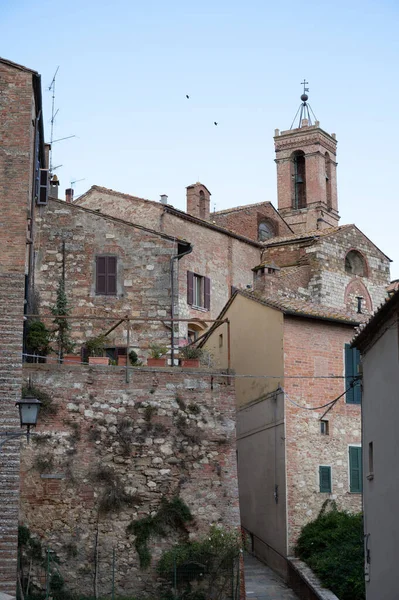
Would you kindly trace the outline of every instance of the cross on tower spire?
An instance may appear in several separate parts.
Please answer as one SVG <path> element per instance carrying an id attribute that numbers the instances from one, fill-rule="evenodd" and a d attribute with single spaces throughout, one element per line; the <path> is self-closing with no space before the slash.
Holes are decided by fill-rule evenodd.
<path id="1" fill-rule="evenodd" d="M 303 87 L 303 92 L 300 98 L 302 102 L 297 111 L 290 128 L 291 129 L 293 128 L 295 120 L 297 119 L 298 113 L 299 115 L 298 128 L 309 125 L 313 125 L 312 118 L 312 114 L 315 122 L 318 121 L 310 105 L 307 103 L 308 97 L 309 88 L 305 86 L 309 85 L 305 78 L 301 84 Z"/>

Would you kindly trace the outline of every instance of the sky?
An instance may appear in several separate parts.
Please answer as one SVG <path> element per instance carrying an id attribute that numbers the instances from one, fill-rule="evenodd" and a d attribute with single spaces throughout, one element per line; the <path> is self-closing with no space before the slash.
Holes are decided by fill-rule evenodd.
<path id="1" fill-rule="evenodd" d="M 51 93 L 48 88 L 58 66 L 54 104 L 58 111 L 54 126 L 54 139 L 77 136 L 53 145 L 53 166 L 58 166 L 61 194 L 72 182 L 77 196 L 95 184 L 156 201 L 164 193 L 175 207 L 185 210 L 185 187 L 200 180 L 212 192 L 211 209 L 221 210 L 233 206 L 270 200 L 277 207 L 276 173 L 273 138 L 275 128 L 289 129 L 299 105 L 303 78 L 309 82 L 309 102 L 322 128 L 338 137 L 338 195 L 341 224 L 354 222 L 393 262 L 391 276 L 399 279 L 399 246 L 397 242 L 399 207 L 399 167 L 397 160 L 399 76 L 399 3 L 395 0 L 337 0 L 333 3 L 311 0 L 307 2 L 255 0 L 202 0 L 198 2 L 167 0 L 67 0 L 0 0 L 0 56 L 39 71 L 42 77 L 46 139 L 50 141 Z"/>

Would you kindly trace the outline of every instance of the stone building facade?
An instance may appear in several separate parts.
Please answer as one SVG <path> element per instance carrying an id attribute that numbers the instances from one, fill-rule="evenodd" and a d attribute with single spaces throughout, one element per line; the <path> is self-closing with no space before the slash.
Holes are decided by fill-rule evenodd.
<path id="1" fill-rule="evenodd" d="M 41 99 L 40 76 L 34 71 L 0 58 L 0 199 L 1 207 L 0 248 L 1 252 L 0 271 L 1 278 L 0 293 L 0 409 L 1 413 L 0 432 L 13 431 L 19 428 L 18 414 L 15 403 L 21 396 L 23 319 L 24 301 L 27 297 L 28 284 L 31 275 L 33 230 L 32 223 L 35 204 L 38 200 L 39 190 L 36 184 L 39 169 L 46 167 Z M 16 585 L 18 508 L 19 504 L 19 440 L 8 441 L 0 450 L 0 592 L 15 593 Z"/>
<path id="2" fill-rule="evenodd" d="M 177 238 L 107 215 L 101 214 L 81 206 L 50 198 L 47 206 L 42 208 L 36 219 L 37 241 L 35 248 L 35 289 L 40 297 L 42 313 L 48 315 L 55 304 L 59 280 L 63 278 L 70 314 L 74 317 L 69 320 L 72 338 L 76 345 L 75 353 L 79 354 L 80 347 L 88 339 L 104 333 L 125 316 L 144 320 L 131 323 L 130 342 L 129 349 L 134 349 L 142 359 L 147 357 L 149 345 L 154 341 L 162 345 L 170 345 L 170 319 L 173 312 L 175 318 L 179 318 L 179 305 L 176 293 L 172 299 L 172 276 L 176 287 L 179 276 L 179 261 L 176 257 L 191 250 L 190 244 Z M 127 324 L 125 323 L 112 331 L 107 337 L 106 343 L 108 348 L 127 347 Z M 103 284 L 99 260 L 105 261 L 112 258 L 112 285 L 109 289 Z M 51 329 L 52 316 L 44 320 Z"/>
<path id="3" fill-rule="evenodd" d="M 152 561 L 149 569 L 140 568 L 134 537 L 127 528 L 130 523 L 154 514 L 159 510 L 162 498 L 180 498 L 189 508 L 194 518 L 187 526 L 190 540 L 208 534 L 211 524 L 238 531 L 240 525 L 236 468 L 234 387 L 222 373 L 210 375 L 206 369 L 188 375 L 181 369 L 134 368 L 130 383 L 126 383 L 125 370 L 119 367 L 87 367 L 45 364 L 24 366 L 24 376 L 37 389 L 48 394 L 51 401 L 42 415 L 30 448 L 22 451 L 21 478 L 21 523 L 29 527 L 38 539 L 57 554 L 60 561 L 57 567 L 68 589 L 86 596 L 92 595 L 96 556 L 98 560 L 98 590 L 112 589 L 112 548 L 116 553 L 115 595 L 155 597 L 159 584 L 156 567 L 161 552 L 184 538 L 179 530 L 167 527 L 165 536 L 155 534 L 148 540 Z M 108 477 L 100 476 L 106 469 Z"/>

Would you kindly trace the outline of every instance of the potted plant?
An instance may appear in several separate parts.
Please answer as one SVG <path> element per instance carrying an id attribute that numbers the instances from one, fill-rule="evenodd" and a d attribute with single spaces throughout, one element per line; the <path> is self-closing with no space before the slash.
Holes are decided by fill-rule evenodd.
<path id="1" fill-rule="evenodd" d="M 142 362 L 143 361 L 139 360 L 137 352 L 134 350 L 130 350 L 129 355 L 128 353 L 129 361 L 131 366 L 138 366 L 142 365 Z"/>
<path id="2" fill-rule="evenodd" d="M 161 367 L 166 367 L 166 357 L 163 356 L 168 352 L 168 348 L 154 342 L 150 344 L 150 353 L 151 357 L 147 359 L 147 365 L 154 367 L 156 366 Z"/>
<path id="3" fill-rule="evenodd" d="M 202 349 L 192 345 L 188 345 L 180 348 L 180 363 L 182 367 L 194 368 L 198 368 L 200 364 L 200 359 L 202 355 Z"/>
<path id="4" fill-rule="evenodd" d="M 105 341 L 106 339 L 104 335 L 99 335 L 86 341 L 85 347 L 87 352 L 89 356 L 89 364 L 104 365 L 109 365 L 109 357 L 103 356 L 105 348 Z"/>

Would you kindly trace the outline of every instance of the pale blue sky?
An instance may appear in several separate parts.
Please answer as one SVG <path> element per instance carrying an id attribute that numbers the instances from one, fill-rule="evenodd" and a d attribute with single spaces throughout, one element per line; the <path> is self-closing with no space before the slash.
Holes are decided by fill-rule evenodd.
<path id="1" fill-rule="evenodd" d="M 165 192 L 174 206 L 185 209 L 185 186 L 200 180 L 210 189 L 217 211 L 230 206 L 270 200 L 276 205 L 276 180 L 273 139 L 274 128 L 288 129 L 300 102 L 301 82 L 305 76 L 310 86 L 310 103 L 323 128 L 338 135 L 338 192 L 341 223 L 354 222 L 393 260 L 392 277 L 399 277 L 398 215 L 399 189 L 399 169 L 397 157 L 398 117 L 399 2 L 392 0 L 353 0 L 329 2 L 284 2 L 220 0 L 185 1 L 71 0 L 0 0 L 0 55 L 39 71 L 42 75 L 46 127 L 49 138 L 52 95 L 46 90 L 58 65 L 56 105 L 59 111 L 55 127 L 55 138 L 76 134 L 77 138 L 54 145 L 54 165 L 64 165 L 57 171 L 63 191 L 74 180 L 86 178 L 75 186 L 78 195 L 94 184 L 152 199 Z"/>

